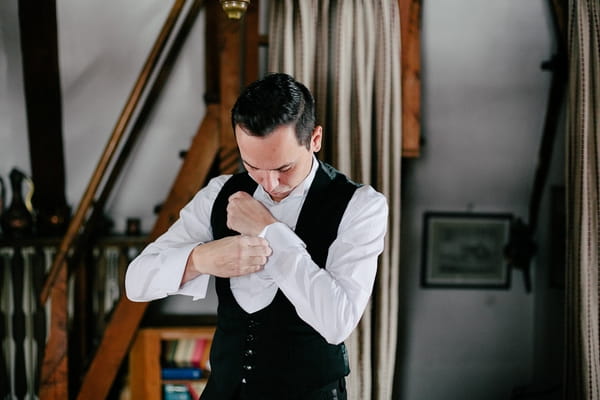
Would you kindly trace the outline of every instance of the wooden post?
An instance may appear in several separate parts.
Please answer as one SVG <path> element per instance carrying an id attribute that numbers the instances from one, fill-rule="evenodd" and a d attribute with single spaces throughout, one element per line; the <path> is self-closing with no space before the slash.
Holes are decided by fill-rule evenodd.
<path id="1" fill-rule="evenodd" d="M 41 400 L 52 399 L 68 399 L 68 367 L 67 344 L 67 332 L 66 334 L 68 320 L 67 315 L 67 268 L 65 267 L 60 269 L 53 286 L 51 290 L 51 306 L 50 329 L 43 361 L 41 373 L 39 397 Z"/>
<path id="2" fill-rule="evenodd" d="M 420 109 L 421 105 L 420 56 L 420 34 L 421 12 L 421 0 L 398 0 L 399 4 L 401 24 L 401 41 L 402 87 L 402 157 L 418 157 L 420 152 Z"/>
<path id="3" fill-rule="evenodd" d="M 219 23 L 220 27 L 219 31 L 220 95 L 220 134 L 219 157 L 219 171 L 222 173 L 232 173 L 237 172 L 239 165 L 239 156 L 234 134 L 231 125 L 231 111 L 241 90 L 242 50 L 241 26 L 240 21 L 228 19 L 222 11 L 219 15 Z"/>
<path id="4" fill-rule="evenodd" d="M 19 0 L 19 19 L 23 65 L 23 75 L 27 116 L 31 169 L 35 190 L 32 201 L 37 213 L 37 235 L 58 235 L 63 233 L 68 223 L 69 211 L 65 195 L 65 178 L 62 129 L 62 104 L 58 56 L 58 44 L 55 0 L 40 2 L 28 0 Z"/>

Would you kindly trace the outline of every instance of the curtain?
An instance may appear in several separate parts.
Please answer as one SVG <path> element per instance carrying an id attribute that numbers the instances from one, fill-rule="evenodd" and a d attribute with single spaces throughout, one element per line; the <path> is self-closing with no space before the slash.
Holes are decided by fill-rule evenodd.
<path id="1" fill-rule="evenodd" d="M 371 185 L 387 197 L 390 213 L 384 253 L 380 258 L 373 297 L 358 327 L 346 342 L 349 350 L 351 373 L 348 379 L 349 399 L 391 399 L 394 373 L 397 335 L 400 217 L 401 116 L 400 23 L 397 0 L 279 0 L 270 3 L 269 30 L 269 72 L 286 72 L 302 82 L 313 92 L 317 105 L 317 119 L 324 129 L 324 144 L 319 156 L 357 181 Z"/>
<path id="2" fill-rule="evenodd" d="M 569 69 L 567 117 L 567 163 L 566 167 L 567 207 L 567 229 L 566 346 L 565 398 L 571 400 L 600 399 L 600 319 L 599 296 L 600 289 L 598 256 L 600 227 L 599 222 L 599 211 L 600 167 L 599 162 L 600 142 L 600 2 L 596 0 L 569 0 L 569 28 L 568 43 Z"/>

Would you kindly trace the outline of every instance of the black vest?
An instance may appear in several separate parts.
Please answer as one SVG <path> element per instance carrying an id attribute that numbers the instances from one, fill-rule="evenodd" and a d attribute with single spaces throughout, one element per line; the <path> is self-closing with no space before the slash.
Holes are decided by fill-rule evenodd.
<path id="1" fill-rule="evenodd" d="M 325 339 L 299 317 L 290 301 L 278 290 L 273 302 L 263 309 L 251 314 L 246 313 L 237 303 L 230 289 L 229 279 L 216 278 L 216 287 L 219 301 L 217 327 L 211 350 L 210 359 L 212 372 L 201 399 L 227 400 L 231 398 L 240 384 L 245 385 L 244 389 L 254 399 L 303 399 L 306 394 L 348 374 L 349 370 L 345 346 L 328 344 Z M 307 250 L 317 265 L 324 269 L 329 247 L 337 235 L 337 229 L 349 201 L 358 186 L 329 165 L 321 162 L 299 216 L 295 232 L 307 246 Z M 232 176 L 226 183 L 214 203 L 211 218 L 214 240 L 237 234 L 226 226 L 226 210 L 228 196 L 240 190 L 253 194 L 257 185 L 246 172 Z"/>

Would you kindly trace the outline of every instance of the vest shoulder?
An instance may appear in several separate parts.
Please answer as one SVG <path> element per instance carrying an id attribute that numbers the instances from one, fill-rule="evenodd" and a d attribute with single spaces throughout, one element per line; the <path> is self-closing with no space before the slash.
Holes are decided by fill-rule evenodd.
<path id="1" fill-rule="evenodd" d="M 359 187 L 363 186 L 363 184 L 355 182 L 346 175 L 329 164 L 321 161 L 320 164 L 320 168 L 331 180 L 342 184 L 346 184 L 351 185 L 355 187 Z"/>

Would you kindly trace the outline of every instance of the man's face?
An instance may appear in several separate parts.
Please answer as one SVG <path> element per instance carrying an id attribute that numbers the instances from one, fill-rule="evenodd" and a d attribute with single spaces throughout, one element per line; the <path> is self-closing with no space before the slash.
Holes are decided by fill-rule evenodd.
<path id="1" fill-rule="evenodd" d="M 274 201 L 280 201 L 287 197 L 293 189 L 303 181 L 310 171 L 312 163 L 312 154 L 321 148 L 322 127 L 318 126 L 313 131 L 309 148 L 299 144 L 296 138 L 294 127 L 287 125 L 279 126 L 275 130 L 265 137 L 253 136 L 246 133 L 240 126 L 236 124 L 235 133 L 237 142 L 243 164 L 251 177 L 264 188 Z"/>

